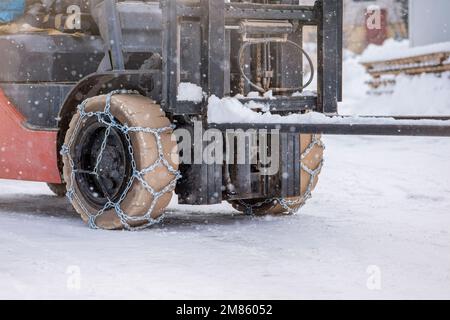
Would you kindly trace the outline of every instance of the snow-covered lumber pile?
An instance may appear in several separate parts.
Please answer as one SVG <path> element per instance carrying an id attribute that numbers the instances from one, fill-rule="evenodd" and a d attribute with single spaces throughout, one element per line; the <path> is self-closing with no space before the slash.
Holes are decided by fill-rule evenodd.
<path id="1" fill-rule="evenodd" d="M 450 71 L 450 42 L 441 43 L 420 47 L 410 48 L 408 41 L 397 42 L 393 40 L 389 40 L 382 46 L 373 46 L 369 47 L 362 57 L 361 62 L 373 79 L 367 82 L 373 90 L 373 93 L 391 93 L 388 89 L 396 83 L 396 76 L 401 74 L 410 75 L 412 76 L 427 73 L 439 74 Z"/>

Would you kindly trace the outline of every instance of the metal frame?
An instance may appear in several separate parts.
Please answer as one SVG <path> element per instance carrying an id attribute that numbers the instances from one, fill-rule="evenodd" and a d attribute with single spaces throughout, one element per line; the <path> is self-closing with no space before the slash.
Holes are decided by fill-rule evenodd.
<path id="1" fill-rule="evenodd" d="M 358 117 L 358 123 L 351 123 L 352 117 L 338 117 L 344 121 L 341 123 L 331 123 L 326 121 L 322 122 L 289 124 L 284 123 L 274 124 L 240 123 L 212 124 L 208 127 L 221 130 L 232 129 L 253 130 L 251 129 L 262 130 L 277 130 L 281 133 L 311 134 L 348 135 L 398 136 L 419 136 L 442 137 L 450 137 L 450 125 L 441 125 L 442 121 L 450 122 L 450 117 Z M 380 123 L 373 123 L 374 118 L 381 120 L 387 120 L 386 124 Z M 416 123 L 426 120 L 422 125 Z M 368 120 L 364 124 L 362 120 Z M 333 120 L 333 116 L 328 119 Z M 399 123 L 394 124 L 395 120 Z"/>
<path id="2" fill-rule="evenodd" d="M 120 23 L 120 19 L 117 8 L 117 0 L 109 0 L 104 2 L 105 17 L 108 17 L 107 22 L 107 37 L 108 43 L 106 44 L 109 48 L 111 63 L 114 70 L 121 71 L 125 69 L 125 65 L 123 51 L 122 46 L 123 42 L 122 35 L 122 31 Z"/>
<path id="3" fill-rule="evenodd" d="M 204 114 L 206 110 L 206 103 L 200 104 L 181 102 L 176 101 L 177 90 L 180 79 L 180 24 L 185 19 L 200 21 L 201 29 L 201 44 L 202 80 L 201 85 L 206 93 L 220 97 L 226 96 L 230 92 L 229 83 L 230 71 L 223 67 L 224 62 L 229 61 L 230 41 L 227 34 L 226 26 L 230 23 L 247 19 L 260 19 L 281 20 L 292 19 L 303 25 L 317 25 L 320 20 L 320 6 L 303 6 L 291 4 L 295 1 L 283 1 L 280 5 L 237 2 L 227 3 L 221 0 L 200 0 L 196 3 L 191 3 L 180 1 L 162 0 L 161 5 L 165 24 L 163 30 L 163 59 L 164 63 L 163 80 L 163 107 L 168 111 L 174 114 Z M 274 110 L 303 112 L 306 105 L 310 109 L 318 109 L 318 99 L 313 97 L 294 98 L 280 97 L 282 98 L 270 101 L 270 107 Z M 339 70 L 341 53 L 336 57 L 325 55 L 323 59 L 330 65 L 334 65 L 333 70 L 327 70 L 328 74 L 332 73 L 336 74 L 332 78 L 338 80 L 337 84 L 340 88 Z M 325 107 L 333 105 L 330 94 L 325 90 L 326 94 L 321 100 Z M 336 45 L 336 41 L 343 37 L 338 35 L 334 43 L 328 42 L 329 37 L 324 37 L 324 45 L 331 47 Z M 336 30 L 334 19 L 327 22 L 328 30 Z M 328 75 L 321 73 L 318 78 L 328 79 Z M 338 10 L 343 8 L 338 6 Z M 326 113 L 331 113 L 331 109 Z"/>
<path id="4" fill-rule="evenodd" d="M 316 3 L 316 11 L 319 15 L 318 28 L 318 100 L 317 111 L 327 114 L 337 114 L 338 109 L 337 102 L 342 100 L 342 37 L 343 29 L 342 24 L 343 4 L 342 0 L 323 0 Z"/>

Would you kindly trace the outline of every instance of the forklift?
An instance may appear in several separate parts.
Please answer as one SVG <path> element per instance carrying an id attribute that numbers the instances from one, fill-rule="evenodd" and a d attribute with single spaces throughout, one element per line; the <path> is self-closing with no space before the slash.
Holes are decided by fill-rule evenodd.
<path id="1" fill-rule="evenodd" d="M 209 205 L 227 201 L 244 214 L 279 215 L 296 213 L 311 196 L 323 165 L 322 134 L 418 136 L 450 136 L 450 117 L 360 118 L 356 119 L 338 116 L 338 102 L 342 101 L 343 0 L 317 0 L 310 7 L 291 0 L 228 1 L 220 0 L 171 0 L 149 1 L 85 0 L 55 0 L 29 17 L 0 27 L 0 49 L 3 59 L 0 72 L 0 178 L 46 182 L 57 195 L 67 197 L 85 222 L 92 228 L 137 230 L 159 223 L 175 191 L 180 204 Z M 319 113 L 324 115 L 323 120 L 294 123 L 213 123 L 208 120 L 208 103 L 211 97 L 221 98 L 232 97 L 244 105 L 256 104 L 266 106 L 265 111 L 280 115 Z M 202 139 L 211 129 L 226 142 L 218 144 L 225 154 L 235 154 L 220 161 L 193 161 L 195 149 L 206 150 L 209 142 Z M 317 73 L 314 69 L 311 55 L 304 49 L 303 28 L 312 25 L 317 28 Z M 180 89 L 184 83 L 201 88 L 201 99 L 180 99 Z M 262 160 L 266 152 L 280 165 L 277 171 L 268 173 Z M 182 138 L 177 132 L 192 135 L 193 142 L 181 151 Z M 236 161 L 235 150 L 244 149 L 243 161 Z M 317 81 L 317 91 L 305 91 L 312 81 Z"/>

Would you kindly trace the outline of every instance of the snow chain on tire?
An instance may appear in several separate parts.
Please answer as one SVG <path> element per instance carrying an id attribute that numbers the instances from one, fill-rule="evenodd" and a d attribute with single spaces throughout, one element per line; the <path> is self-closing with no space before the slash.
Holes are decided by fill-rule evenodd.
<path id="1" fill-rule="evenodd" d="M 309 176 L 309 180 L 305 192 L 297 198 L 291 198 L 287 199 L 283 198 L 272 198 L 263 200 L 259 202 L 250 204 L 242 200 L 235 201 L 240 207 L 244 208 L 244 213 L 252 216 L 257 209 L 262 209 L 268 206 L 275 207 L 279 204 L 284 211 L 283 213 L 289 215 L 296 214 L 299 208 L 303 206 L 312 196 L 312 192 L 318 177 L 324 165 L 323 156 L 315 169 L 308 167 L 304 160 L 309 156 L 316 146 L 320 147 L 323 150 L 325 150 L 325 146 L 322 141 L 320 135 L 314 134 L 309 144 L 302 153 L 300 158 L 301 164 L 301 169 L 305 171 Z"/>
<path id="2" fill-rule="evenodd" d="M 171 132 L 174 128 L 170 126 L 162 128 L 136 127 L 130 127 L 117 121 L 111 111 L 111 100 L 113 95 L 121 94 L 134 95 L 140 95 L 136 91 L 117 90 L 106 95 L 106 104 L 103 111 L 93 112 L 86 112 L 85 108 L 89 99 L 82 102 L 78 107 L 79 117 L 75 129 L 67 142 L 63 146 L 61 150 L 61 155 L 67 159 L 70 164 L 71 170 L 71 178 L 67 188 L 67 197 L 71 203 L 81 209 L 83 213 L 86 217 L 90 228 L 98 229 L 100 228 L 97 224 L 97 219 L 103 215 L 106 211 L 114 209 L 115 213 L 120 220 L 123 228 L 129 230 L 138 230 L 146 228 L 158 223 L 163 219 L 163 215 L 155 219 L 151 217 L 159 198 L 166 194 L 174 191 L 177 182 L 181 177 L 180 172 L 172 166 L 165 156 L 161 139 L 161 134 Z M 104 137 L 94 170 L 88 174 L 94 175 L 98 177 L 101 175 L 98 171 L 107 142 L 109 136 L 113 128 L 119 131 L 125 136 L 129 154 L 131 158 L 131 168 L 132 174 L 122 194 L 119 196 L 117 201 L 108 200 L 104 207 L 96 212 L 90 212 L 86 207 L 75 190 L 74 182 L 78 171 L 71 154 L 71 148 L 73 145 L 78 131 L 84 119 L 93 117 L 96 117 L 98 122 L 106 126 L 105 137 Z M 138 132 L 147 133 L 155 136 L 159 156 L 155 162 L 142 170 L 138 170 L 130 134 Z M 130 216 L 122 209 L 121 205 L 133 185 L 137 180 L 152 197 L 152 201 L 149 209 L 143 216 Z M 144 176 L 150 173 L 160 166 L 165 166 L 174 177 L 168 184 L 159 191 L 157 191 L 145 181 Z"/>
<path id="3" fill-rule="evenodd" d="M 325 146 L 320 138 L 320 135 L 314 134 L 311 142 L 301 155 L 301 167 L 309 176 L 309 181 L 305 193 L 295 200 L 290 200 L 281 198 L 277 199 L 280 205 L 290 214 L 295 214 L 299 207 L 301 207 L 312 197 L 312 193 L 314 186 L 315 182 L 323 167 L 324 163 L 323 156 L 318 166 L 314 169 L 308 167 L 304 162 L 305 158 L 309 155 L 316 146 L 318 146 L 324 150 L 325 150 Z"/>

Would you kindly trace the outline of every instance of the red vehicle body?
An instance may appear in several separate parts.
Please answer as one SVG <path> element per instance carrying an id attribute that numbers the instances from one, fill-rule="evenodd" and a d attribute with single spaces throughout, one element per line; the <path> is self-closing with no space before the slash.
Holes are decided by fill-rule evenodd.
<path id="1" fill-rule="evenodd" d="M 0 178 L 33 181 L 38 181 L 57 184 L 61 183 L 61 177 L 58 169 L 57 160 L 57 131 L 36 131 L 26 126 L 25 118 L 5 95 L 0 88 Z"/>

